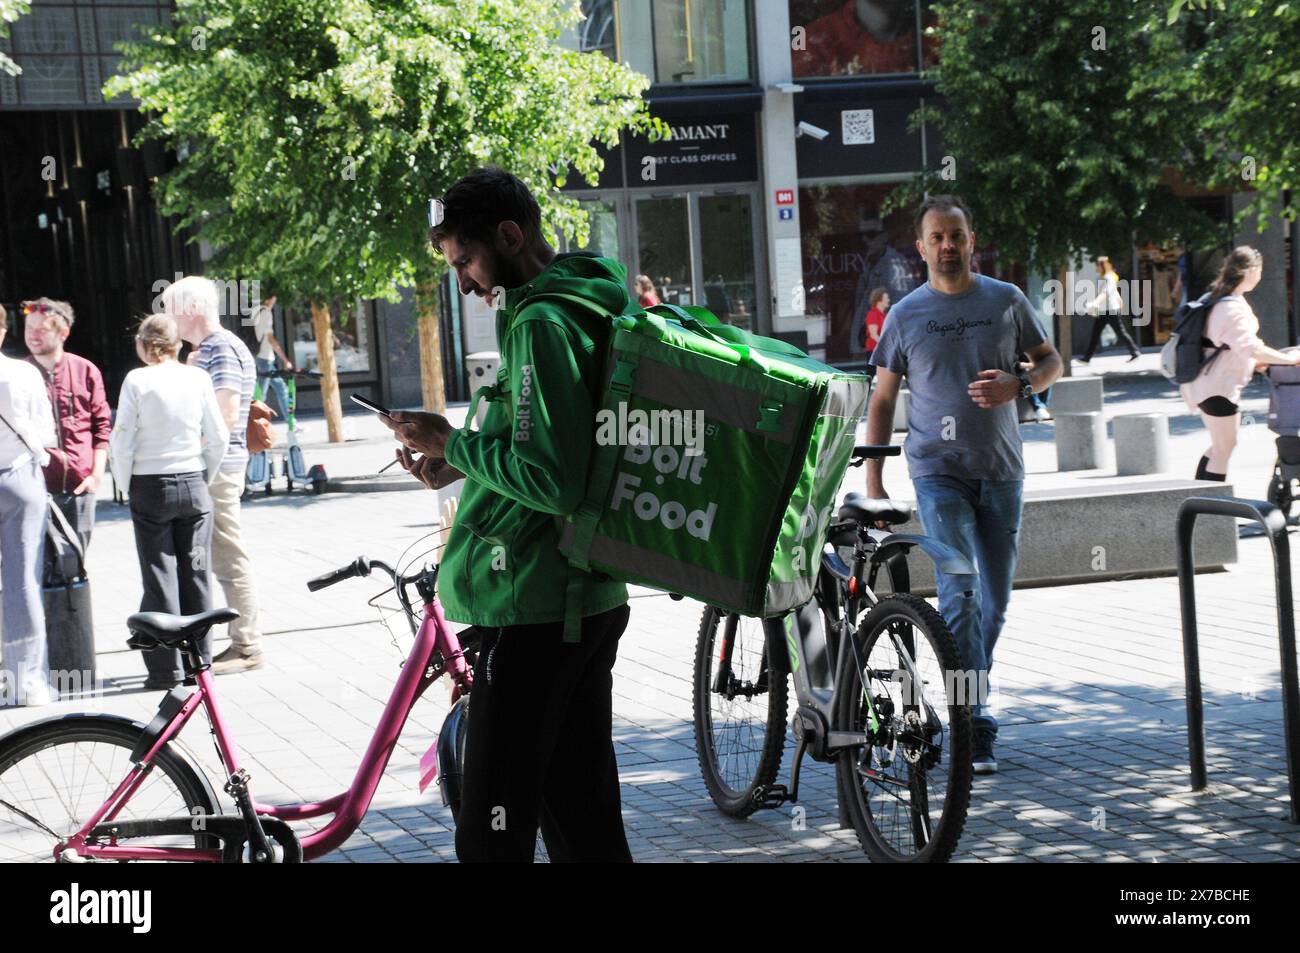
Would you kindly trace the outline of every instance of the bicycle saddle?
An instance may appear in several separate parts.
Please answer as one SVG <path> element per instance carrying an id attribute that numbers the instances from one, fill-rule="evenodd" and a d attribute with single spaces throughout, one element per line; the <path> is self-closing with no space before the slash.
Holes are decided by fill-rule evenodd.
<path id="1" fill-rule="evenodd" d="M 194 638 L 200 638 L 212 626 L 231 621 L 240 617 L 239 611 L 225 607 L 187 616 L 156 612 L 142 612 L 131 615 L 127 621 L 127 626 L 132 635 L 127 644 L 134 649 L 152 648 L 158 645 L 168 648 L 176 648 L 181 642 Z"/>
<path id="2" fill-rule="evenodd" d="M 892 525 L 906 522 L 912 518 L 913 510 L 908 504 L 886 499 L 871 499 L 860 493 L 848 493 L 838 512 L 838 517 L 842 519 L 853 519 L 865 524 L 873 524 L 878 521 L 884 521 Z"/>

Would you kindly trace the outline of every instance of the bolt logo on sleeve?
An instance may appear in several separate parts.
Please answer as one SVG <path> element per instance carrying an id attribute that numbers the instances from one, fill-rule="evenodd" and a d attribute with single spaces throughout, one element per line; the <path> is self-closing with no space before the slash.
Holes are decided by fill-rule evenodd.
<path id="1" fill-rule="evenodd" d="M 516 428 L 514 436 L 515 442 L 527 442 L 531 436 L 531 398 L 533 386 L 533 367 L 530 363 L 522 366 L 521 371 L 522 377 L 520 389 L 516 404 L 515 423 Z"/>

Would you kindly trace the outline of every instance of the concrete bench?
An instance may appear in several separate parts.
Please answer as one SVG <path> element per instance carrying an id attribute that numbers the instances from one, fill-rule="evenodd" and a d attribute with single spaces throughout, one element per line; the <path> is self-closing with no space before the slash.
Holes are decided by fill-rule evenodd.
<path id="1" fill-rule="evenodd" d="M 1119 476 L 1148 474 L 1166 472 L 1169 468 L 1169 452 L 1168 448 L 1169 432 L 1167 415 L 1160 413 L 1116 415 L 1112 420 L 1114 437 L 1117 472 Z"/>
<path id="2" fill-rule="evenodd" d="M 1183 500 L 1192 496 L 1234 496 L 1231 484 L 1212 484 L 1184 479 L 1100 482 L 1094 486 L 1027 490 L 1025 494 L 1018 565 L 1014 583 L 1016 588 L 1176 575 L 1175 527 L 1177 511 Z M 1193 551 L 1196 571 L 1215 571 L 1237 561 L 1237 529 L 1232 518 L 1202 516 L 1196 522 Z M 923 595 L 934 595 L 933 563 L 915 548 L 908 556 L 913 591 Z M 922 533 L 919 517 L 894 529 L 900 532 Z M 1170 610 L 1177 611 L 1176 598 L 1171 597 Z"/>
<path id="3" fill-rule="evenodd" d="M 1067 471 L 1095 469 L 1105 466 L 1106 452 L 1106 429 L 1104 417 L 1099 411 L 1085 412 L 1054 412 L 1055 421 L 1054 436 L 1058 470 L 1063 472 Z"/>

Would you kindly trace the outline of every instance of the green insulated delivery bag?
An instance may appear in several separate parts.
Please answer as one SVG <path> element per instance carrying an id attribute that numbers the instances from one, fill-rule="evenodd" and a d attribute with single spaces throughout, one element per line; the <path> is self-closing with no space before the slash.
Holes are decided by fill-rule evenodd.
<path id="1" fill-rule="evenodd" d="M 647 311 L 604 318 L 613 322 L 585 500 L 562 527 L 560 549 L 575 569 L 593 569 L 623 581 L 690 596 L 722 609 L 752 616 L 774 616 L 806 603 L 812 595 L 825 533 L 851 453 L 870 387 L 867 376 L 842 372 L 813 359 L 794 346 L 721 323 L 705 309 L 659 305 Z M 574 296 L 546 294 L 589 309 L 598 310 L 593 303 Z"/>

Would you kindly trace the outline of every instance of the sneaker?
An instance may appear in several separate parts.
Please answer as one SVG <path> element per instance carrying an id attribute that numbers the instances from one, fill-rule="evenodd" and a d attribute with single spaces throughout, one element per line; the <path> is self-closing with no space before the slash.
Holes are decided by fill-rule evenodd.
<path id="1" fill-rule="evenodd" d="M 1138 360 L 1141 356 L 1140 352 L 1138 353 L 1133 353 L 1128 360 L 1128 363 Z"/>
<path id="2" fill-rule="evenodd" d="M 997 772 L 997 762 L 993 752 L 996 729 L 977 725 L 975 729 L 975 737 L 973 763 L 973 770 L 975 774 L 992 774 Z"/>
<path id="3" fill-rule="evenodd" d="M 1034 415 L 1037 422 L 1046 422 L 1051 420 L 1052 418 L 1050 411 L 1044 406 L 1035 407 Z"/>
<path id="4" fill-rule="evenodd" d="M 213 675 L 219 675 L 232 674 L 260 668 L 264 663 L 263 653 L 259 648 L 246 652 L 235 645 L 231 645 L 214 657 L 210 669 Z"/>

